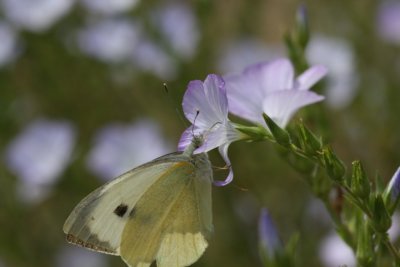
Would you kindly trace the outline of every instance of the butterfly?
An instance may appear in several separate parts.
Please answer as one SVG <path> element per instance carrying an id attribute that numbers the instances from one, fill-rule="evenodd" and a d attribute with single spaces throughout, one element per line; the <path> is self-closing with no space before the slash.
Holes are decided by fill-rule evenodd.
<path id="1" fill-rule="evenodd" d="M 63 229 L 68 242 L 99 252 L 120 256 L 131 267 L 149 267 L 155 260 L 158 267 L 179 267 L 188 266 L 197 261 L 207 248 L 210 237 L 213 231 L 211 200 L 211 186 L 213 179 L 211 166 L 206 153 L 193 154 L 194 150 L 201 144 L 200 138 L 194 137 L 192 143 L 182 152 L 177 152 L 160 157 L 131 170 L 100 187 L 83 199 L 73 210 L 65 222 Z"/>

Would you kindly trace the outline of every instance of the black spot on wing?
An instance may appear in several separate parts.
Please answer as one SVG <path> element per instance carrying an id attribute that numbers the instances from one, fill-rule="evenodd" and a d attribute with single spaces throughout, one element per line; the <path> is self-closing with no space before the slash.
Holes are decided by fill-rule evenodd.
<path id="1" fill-rule="evenodd" d="M 120 217 L 123 217 L 127 211 L 128 210 L 128 206 L 125 204 L 121 203 L 118 207 L 115 208 L 114 213 L 115 214 Z"/>

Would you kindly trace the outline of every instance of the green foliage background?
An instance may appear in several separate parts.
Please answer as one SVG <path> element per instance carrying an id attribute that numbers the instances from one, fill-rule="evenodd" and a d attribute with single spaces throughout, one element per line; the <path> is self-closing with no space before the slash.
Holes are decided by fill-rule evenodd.
<path id="1" fill-rule="evenodd" d="M 242 1 L 238 0 L 226 1 L 187 1 L 194 9 L 199 21 L 201 37 L 196 56 L 188 62 L 182 62 L 176 80 L 164 81 L 149 73 L 141 72 L 122 65 L 109 66 L 87 57 L 74 48 L 67 49 L 63 41 L 69 31 L 82 25 L 86 12 L 78 5 L 47 32 L 38 34 L 26 32 L 20 33 L 25 45 L 22 55 L 12 64 L 0 70 L 0 152 L 4 152 L 8 144 L 34 118 L 65 119 L 73 123 L 79 131 L 72 162 L 63 174 L 50 197 L 38 204 L 30 206 L 21 203 L 15 193 L 17 178 L 6 167 L 3 160 L 0 164 L 0 257 L 9 267 L 55 266 L 57 254 L 65 244 L 62 226 L 69 213 L 79 200 L 102 183 L 87 171 L 84 161 L 92 144 L 92 139 L 97 130 L 109 122 L 131 122 L 144 117 L 153 119 L 159 123 L 166 137 L 176 143 L 187 124 L 177 115 L 187 83 L 194 79 L 204 79 L 207 74 L 217 72 L 216 65 L 218 54 L 228 41 L 240 37 L 254 37 L 266 42 L 283 43 L 283 36 L 294 27 L 294 17 L 299 1 L 266 0 Z M 331 110 L 323 103 L 309 108 L 310 112 L 321 112 L 326 120 L 324 125 L 310 124 L 313 129 L 326 137 L 349 167 L 352 160 L 361 159 L 371 177 L 377 171 L 388 181 L 400 163 L 400 104 L 399 46 L 386 44 L 378 36 L 376 25 L 378 1 L 305 1 L 309 10 L 311 34 L 318 32 L 347 39 L 354 49 L 360 81 L 357 95 L 352 104 L 342 110 Z M 260 266 L 256 226 L 260 207 L 265 206 L 271 211 L 284 242 L 294 233 L 300 233 L 298 260 L 299 266 L 322 266 L 316 254 L 321 238 L 331 229 L 309 215 L 307 206 L 312 196 L 305 183 L 277 154 L 274 146 L 266 143 L 234 143 L 230 149 L 231 160 L 235 171 L 235 181 L 227 187 L 213 189 L 213 203 L 215 233 L 212 241 L 204 256 L 194 266 Z M 130 16 L 146 21 L 151 10 L 164 1 L 145 0 L 130 12 Z M 109 256 L 109 266 L 125 266 L 121 259 Z M 224 165 L 217 153 L 211 152 L 214 166 Z M 115 82 L 114 76 L 123 73 L 129 79 L 124 83 Z M 163 82 L 168 82 L 169 94 L 164 93 Z M 215 177 L 223 178 L 225 173 L 217 171 Z"/>

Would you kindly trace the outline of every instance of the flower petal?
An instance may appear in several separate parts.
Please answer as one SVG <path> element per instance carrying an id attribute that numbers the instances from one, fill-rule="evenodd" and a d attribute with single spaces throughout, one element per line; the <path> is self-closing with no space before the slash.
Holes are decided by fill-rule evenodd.
<path id="1" fill-rule="evenodd" d="M 269 92 L 273 91 L 290 89 L 293 87 L 294 77 L 294 71 L 293 67 L 291 63 L 288 59 L 285 58 L 258 64 L 249 67 L 244 71 L 244 75 L 248 76 L 251 79 L 258 83 L 259 88 L 256 90 L 262 91 L 264 96 Z"/>
<path id="2" fill-rule="evenodd" d="M 227 119 L 228 109 L 228 102 L 226 94 L 225 83 L 221 76 L 213 74 L 209 74 L 206 78 L 204 82 L 204 89 L 207 100 L 211 109 L 213 110 L 216 117 L 219 118 L 219 122 L 223 122 Z"/>
<path id="3" fill-rule="evenodd" d="M 262 124 L 265 124 L 261 114 L 262 114 L 262 102 L 263 96 L 261 91 L 257 90 L 258 86 L 253 80 L 244 75 L 230 75 L 225 77 L 226 84 L 226 89 L 228 100 L 229 107 L 229 111 L 233 114 L 250 121 L 255 121 Z"/>
<path id="4" fill-rule="evenodd" d="M 287 90 L 283 91 L 279 91 L 270 93 L 263 102 L 263 112 L 273 119 L 279 126 L 283 128 L 286 126 L 290 119 L 297 110 L 307 105 L 321 101 L 325 98 L 324 97 L 313 92 L 309 91 Z"/>
<path id="5" fill-rule="evenodd" d="M 225 144 L 219 147 L 219 151 L 224 160 L 229 168 L 229 173 L 225 180 L 223 181 L 214 181 L 214 185 L 219 186 L 224 186 L 232 182 L 233 178 L 233 171 L 231 165 L 231 163 L 228 156 L 228 150 L 230 143 L 225 143 Z"/>
<path id="6" fill-rule="evenodd" d="M 400 167 L 399 167 L 391 179 L 388 186 L 390 192 L 393 200 L 396 200 L 400 193 Z"/>
<path id="7" fill-rule="evenodd" d="M 220 76 L 214 75 L 209 75 L 204 83 L 198 80 L 192 81 L 189 84 L 183 99 L 183 108 L 185 115 L 190 122 L 195 123 L 195 126 L 204 129 L 211 128 L 214 124 L 219 122 L 222 123 L 227 120 L 228 113 L 228 109 L 226 93 L 224 87 L 224 82 Z"/>
<path id="8" fill-rule="evenodd" d="M 327 74 L 327 68 L 321 65 L 317 65 L 312 67 L 307 70 L 297 78 L 297 90 L 306 90 L 310 89 L 310 88 Z"/>

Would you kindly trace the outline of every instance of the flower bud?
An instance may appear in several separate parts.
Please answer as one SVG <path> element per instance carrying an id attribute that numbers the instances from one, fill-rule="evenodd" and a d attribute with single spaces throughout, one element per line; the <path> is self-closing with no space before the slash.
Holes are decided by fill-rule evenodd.
<path id="1" fill-rule="evenodd" d="M 316 137 L 303 123 L 299 123 L 299 131 L 300 141 L 305 152 L 311 155 L 316 155 L 318 151 L 320 151 L 322 146 L 321 141 L 321 140 Z"/>
<path id="2" fill-rule="evenodd" d="M 382 195 L 377 195 L 374 200 L 373 207 L 373 219 L 372 221 L 375 227 L 378 231 L 385 234 L 390 227 L 391 225 L 391 217 L 383 200 Z"/>
<path id="3" fill-rule="evenodd" d="M 285 147 L 289 148 L 289 147 L 291 143 L 290 137 L 288 133 L 288 132 L 278 126 L 269 116 L 264 113 L 263 116 L 264 119 L 271 133 L 275 139 L 277 143 Z"/>
<path id="4" fill-rule="evenodd" d="M 330 178 L 337 182 L 342 183 L 344 178 L 345 172 L 345 167 L 341 160 L 332 152 L 331 148 L 327 147 L 323 149 L 323 157 L 326 169 L 328 174 Z"/>
<path id="5" fill-rule="evenodd" d="M 352 164 L 353 167 L 351 180 L 350 183 L 351 190 L 352 190 L 354 194 L 363 199 L 369 200 L 368 199 L 370 192 L 370 183 L 366 174 L 360 161 L 354 161 Z"/>

